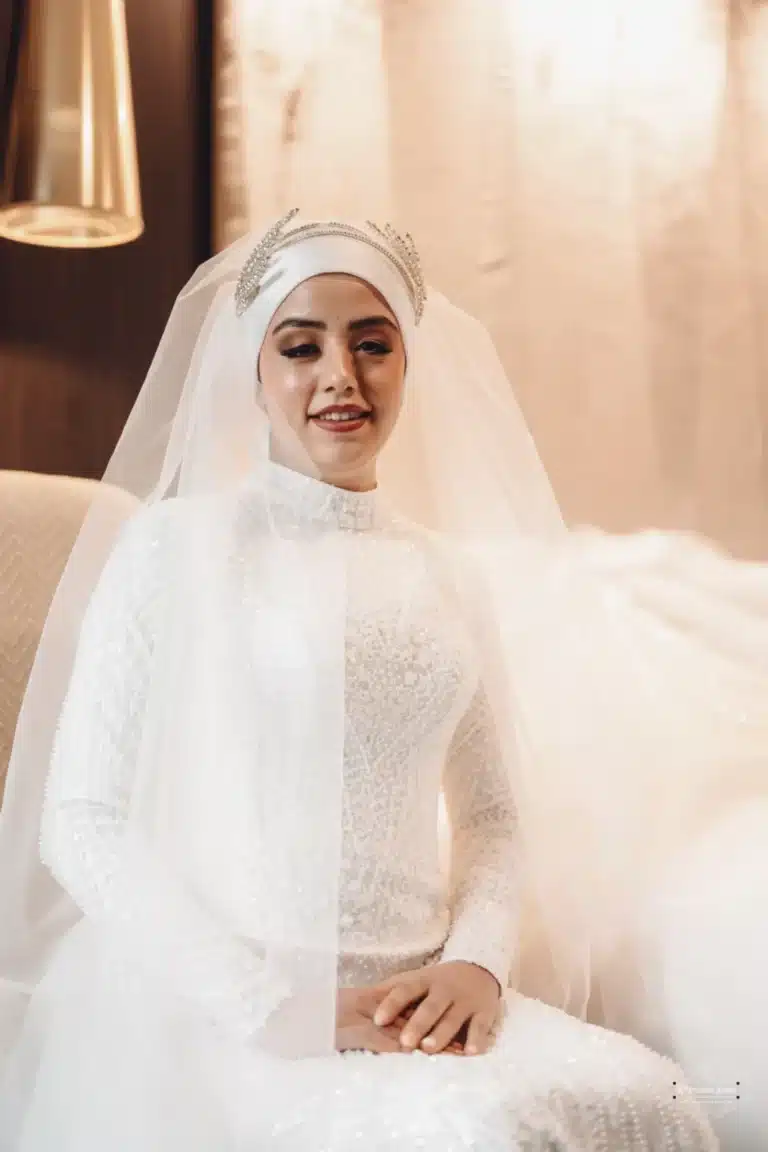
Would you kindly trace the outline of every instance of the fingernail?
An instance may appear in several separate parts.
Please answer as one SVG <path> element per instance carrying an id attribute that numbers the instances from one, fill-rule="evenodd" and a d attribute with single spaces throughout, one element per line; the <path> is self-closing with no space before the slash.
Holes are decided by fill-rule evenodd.
<path id="1" fill-rule="evenodd" d="M 377 1012 L 374 1016 L 374 1024 L 379 1027 L 383 1026 L 386 1022 L 386 1018 L 384 1014 Z"/>
<path id="2" fill-rule="evenodd" d="M 412 1047 L 415 1042 L 413 1035 L 408 1033 L 404 1033 L 401 1037 L 401 1044 L 405 1047 Z"/>
<path id="3" fill-rule="evenodd" d="M 474 1055 L 478 1053 L 478 1048 L 474 1045 L 467 1045 L 465 1049 L 466 1053 L 470 1055 Z"/>
<path id="4" fill-rule="evenodd" d="M 423 1042 L 423 1046 L 427 1048 L 434 1048 L 436 1044 L 435 1038 L 430 1037 L 426 1037 Z"/>

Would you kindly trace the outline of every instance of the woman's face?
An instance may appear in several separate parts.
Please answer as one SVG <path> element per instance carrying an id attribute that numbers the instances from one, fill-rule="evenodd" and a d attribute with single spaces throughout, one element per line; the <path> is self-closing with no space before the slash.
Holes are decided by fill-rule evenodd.
<path id="1" fill-rule="evenodd" d="M 270 421 L 272 459 L 301 472 L 311 472 L 327 483 L 354 490 L 368 490 L 376 485 L 376 458 L 394 428 L 402 403 L 406 356 L 398 324 L 389 307 L 369 285 L 349 275 L 331 274 L 314 277 L 301 284 L 287 297 L 272 319 L 259 356 L 260 399 Z"/>

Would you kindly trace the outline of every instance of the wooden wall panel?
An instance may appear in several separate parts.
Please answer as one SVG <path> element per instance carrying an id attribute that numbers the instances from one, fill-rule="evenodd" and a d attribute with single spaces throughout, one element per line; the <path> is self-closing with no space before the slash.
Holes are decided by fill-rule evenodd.
<path id="1" fill-rule="evenodd" d="M 0 241 L 0 467 L 91 476 L 101 475 L 138 391 L 177 292 L 209 249 L 208 143 L 209 57 L 207 5 L 199 0 L 126 0 L 146 232 L 137 243 L 112 250 L 74 252 L 41 249 Z"/>
<path id="2" fill-rule="evenodd" d="M 18 60 L 18 47 L 25 0 L 1 0 L 0 5 L 0 178 L 2 177 L 4 156 L 9 126 L 9 109 L 12 86 Z"/>

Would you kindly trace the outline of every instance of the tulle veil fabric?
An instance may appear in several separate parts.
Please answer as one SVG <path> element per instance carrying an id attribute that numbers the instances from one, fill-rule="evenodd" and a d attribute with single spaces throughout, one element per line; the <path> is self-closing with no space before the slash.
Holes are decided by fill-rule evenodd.
<path id="1" fill-rule="evenodd" d="M 260 238 L 250 235 L 207 262 L 183 290 L 104 480 L 135 496 L 137 510 L 126 527 L 98 497 L 84 525 L 54 600 L 20 716 L 0 825 L 0 1052 L 12 1050 L 24 1025 L 41 1017 L 40 988 L 68 1003 L 76 1032 L 77 952 L 91 929 L 39 861 L 38 840 L 51 752 L 89 602 L 140 527 L 172 510 L 173 589 L 160 637 L 125 827 L 191 892 L 202 914 L 222 932 L 257 949 L 264 1012 L 254 1023 L 253 1050 L 307 1058 L 332 1054 L 344 741 L 344 564 L 336 544 L 278 531 L 270 519 L 268 429 L 258 398 L 254 357 L 274 311 L 298 282 L 327 271 L 357 275 L 380 291 L 399 318 L 408 357 L 405 409 L 379 469 L 382 498 L 433 533 L 472 629 L 519 806 L 525 908 L 517 987 L 576 1014 L 631 1031 L 686 1059 L 694 1086 L 723 1091 L 739 1078 L 749 1084 L 740 1116 L 768 1135 L 768 1118 L 759 1087 L 768 962 L 768 874 L 759 847 L 768 824 L 768 571 L 736 562 L 695 539 L 651 533 L 624 539 L 567 529 L 511 388 L 485 329 L 431 289 L 419 324 L 409 294 L 387 257 L 362 241 L 320 236 L 275 252 L 260 294 L 240 321 L 233 294 L 242 266 Z M 744 916 L 730 918 L 731 935 L 712 938 L 712 925 L 722 912 L 722 835 Z M 685 979 L 674 923 L 689 942 L 707 938 L 709 961 Z M 99 942 L 115 956 L 131 953 L 131 927 Z M 225 1082 L 223 1057 L 212 1074 Z"/>

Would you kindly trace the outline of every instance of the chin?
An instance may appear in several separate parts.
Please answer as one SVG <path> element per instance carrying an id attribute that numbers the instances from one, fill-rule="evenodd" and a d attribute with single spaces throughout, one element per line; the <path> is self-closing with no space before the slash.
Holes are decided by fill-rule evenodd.
<path id="1" fill-rule="evenodd" d="M 375 460 L 375 454 L 366 452 L 364 453 L 336 455 L 322 459 L 315 459 L 315 464 L 323 478 L 328 482 L 333 484 L 352 479 L 370 470 L 372 464 Z"/>
<path id="2" fill-rule="evenodd" d="M 376 458 L 377 453 L 371 451 L 369 447 L 364 448 L 350 444 L 345 446 L 341 446 L 335 451 L 327 453 L 320 453 L 315 456 L 315 462 L 324 470 L 342 473 L 355 472 L 369 467 Z"/>

